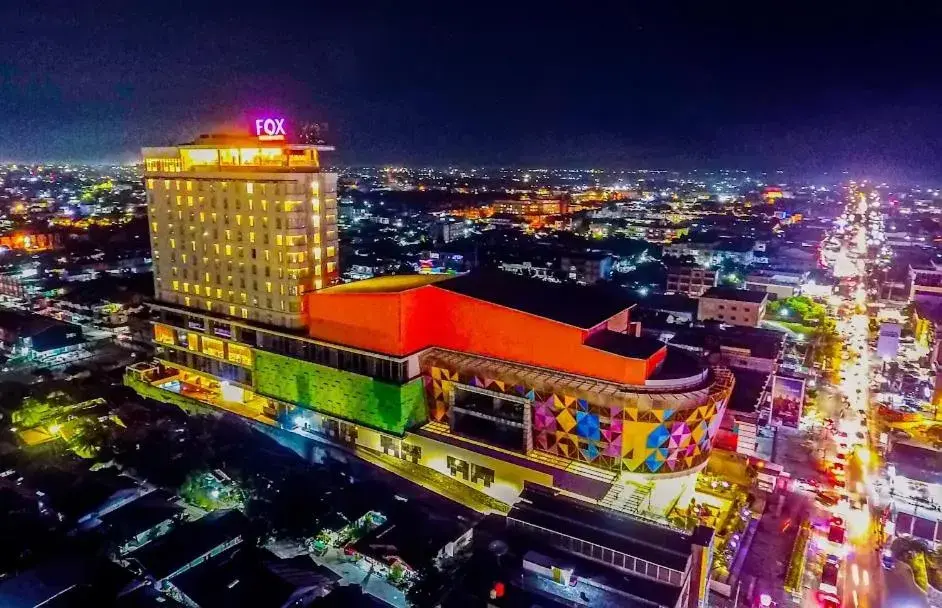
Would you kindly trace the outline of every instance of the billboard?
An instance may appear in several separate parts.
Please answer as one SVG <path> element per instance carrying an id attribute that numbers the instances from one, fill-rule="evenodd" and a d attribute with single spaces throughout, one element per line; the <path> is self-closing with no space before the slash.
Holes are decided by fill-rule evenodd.
<path id="1" fill-rule="evenodd" d="M 776 375 L 773 380 L 771 395 L 772 399 L 772 421 L 780 425 L 797 428 L 802 412 L 802 406 L 804 397 L 805 379 L 788 377 Z"/>

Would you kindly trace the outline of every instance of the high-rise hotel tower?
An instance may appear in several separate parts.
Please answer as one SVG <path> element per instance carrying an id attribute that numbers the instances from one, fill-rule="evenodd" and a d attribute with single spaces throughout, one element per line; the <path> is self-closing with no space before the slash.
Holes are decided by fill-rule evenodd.
<path id="1" fill-rule="evenodd" d="M 305 294 L 337 282 L 336 174 L 321 171 L 318 152 L 333 149 L 325 146 L 289 143 L 282 119 L 269 118 L 255 121 L 256 136 L 206 135 L 187 145 L 143 148 L 156 298 L 159 303 L 270 326 L 298 329 L 306 325 Z"/>

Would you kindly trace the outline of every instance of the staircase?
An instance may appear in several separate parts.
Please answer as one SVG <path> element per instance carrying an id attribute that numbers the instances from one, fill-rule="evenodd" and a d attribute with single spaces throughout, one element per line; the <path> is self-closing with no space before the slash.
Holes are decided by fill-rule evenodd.
<path id="1" fill-rule="evenodd" d="M 601 499 L 600 504 L 610 509 L 632 515 L 637 515 L 642 512 L 653 490 L 653 483 L 642 484 L 618 482 L 616 481 L 605 496 Z"/>

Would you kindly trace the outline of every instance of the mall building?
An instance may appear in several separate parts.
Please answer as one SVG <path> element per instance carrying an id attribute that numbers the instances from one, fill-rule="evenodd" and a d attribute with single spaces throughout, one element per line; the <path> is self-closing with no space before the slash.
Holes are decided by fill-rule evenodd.
<path id="1" fill-rule="evenodd" d="M 698 473 L 706 464 L 733 385 L 733 374 L 652 338 L 642 337 L 625 296 L 601 288 L 554 284 L 501 273 L 395 276 L 337 285 L 335 176 L 320 171 L 318 155 L 325 148 L 288 143 L 262 135 L 256 138 L 206 137 L 190 145 L 144 150 L 156 283 L 153 338 L 158 348 L 155 363 L 139 363 L 127 370 L 126 383 L 144 395 L 184 406 L 195 404 L 223 409 L 280 430 L 302 434 L 356 454 L 362 458 L 478 508 L 507 512 L 528 482 L 592 503 L 650 519 L 665 519 L 675 505 L 688 506 Z"/>

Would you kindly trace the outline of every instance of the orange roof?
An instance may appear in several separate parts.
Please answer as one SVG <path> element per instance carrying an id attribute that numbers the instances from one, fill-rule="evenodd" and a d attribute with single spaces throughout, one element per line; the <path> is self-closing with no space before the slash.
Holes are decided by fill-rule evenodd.
<path id="1" fill-rule="evenodd" d="M 598 336 L 609 331 L 624 332 L 628 324 L 628 308 L 616 302 L 593 302 L 594 289 L 584 288 L 585 300 L 571 303 L 579 309 L 566 312 L 564 303 L 540 302 L 542 282 L 513 277 L 514 286 L 533 288 L 535 299 L 528 299 L 518 294 L 483 288 L 488 279 L 463 280 L 459 278 L 442 283 L 443 278 L 424 276 L 384 277 L 322 290 L 308 295 L 309 333 L 314 338 L 402 358 L 432 346 L 627 384 L 643 384 L 667 351 L 646 341 L 643 349 L 629 350 L 624 343 L 633 339 L 623 335 L 618 349 L 601 349 Z M 501 297 L 483 299 L 491 291 Z M 570 291 L 549 290 L 559 296 Z"/>

